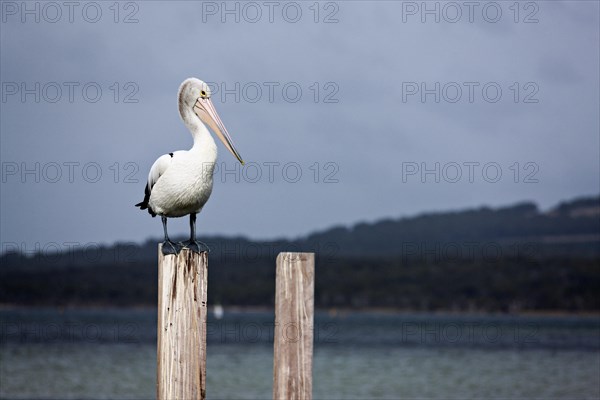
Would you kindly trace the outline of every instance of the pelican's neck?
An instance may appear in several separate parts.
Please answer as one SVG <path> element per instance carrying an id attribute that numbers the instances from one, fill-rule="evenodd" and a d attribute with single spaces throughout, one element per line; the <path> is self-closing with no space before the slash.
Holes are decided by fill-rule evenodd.
<path id="1" fill-rule="evenodd" d="M 194 143 L 192 149 L 193 150 L 205 148 L 209 146 L 216 148 L 216 144 L 208 129 L 204 124 L 189 107 L 180 107 L 180 114 L 187 128 L 188 128 L 192 135 Z"/>

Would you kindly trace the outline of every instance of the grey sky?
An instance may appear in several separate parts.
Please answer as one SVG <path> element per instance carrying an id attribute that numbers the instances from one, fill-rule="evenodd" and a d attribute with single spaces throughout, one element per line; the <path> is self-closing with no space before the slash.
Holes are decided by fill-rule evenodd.
<path id="1" fill-rule="evenodd" d="M 26 248 L 50 243 L 136 241 L 161 235 L 160 221 L 132 207 L 142 198 L 146 175 L 153 161 L 163 153 L 191 147 L 191 137 L 179 119 L 176 103 L 177 86 L 190 75 L 211 82 L 237 93 L 214 93 L 215 105 L 244 159 L 251 164 L 237 172 L 221 174 L 223 168 L 235 171 L 235 159 L 221 146 L 213 195 L 199 218 L 199 234 L 240 234 L 255 238 L 293 237 L 334 225 L 482 205 L 499 205 L 529 199 L 547 207 L 563 199 L 600 192 L 598 1 L 521 2 L 517 16 L 514 2 L 475 2 L 472 19 L 463 3 L 428 2 L 429 9 L 439 8 L 440 23 L 434 14 L 421 14 L 421 2 L 318 2 L 274 2 L 272 11 L 262 2 L 227 2 L 240 15 L 222 13 L 223 2 L 122 2 L 117 17 L 112 2 L 80 3 L 69 22 L 69 9 L 59 1 L 60 19 L 47 3 L 27 2 L 29 8 L 39 10 L 39 23 L 16 2 L 2 2 L 1 34 L 1 158 L 2 162 L 1 243 L 25 243 Z M 187 233 L 187 219 L 171 222 L 172 233 Z M 421 168 L 434 169 L 439 162 L 439 183 L 434 174 L 421 175 Z M 35 173 L 21 176 L 22 168 L 36 169 L 39 162 L 39 183 Z M 434 91 L 439 81 L 439 89 L 421 99 L 421 84 Z M 22 102 L 21 84 L 33 90 Z M 98 86 L 103 95 L 93 103 Z M 69 84 L 73 89 L 73 102 L 69 98 Z M 124 23 L 126 16 L 139 22 Z"/>

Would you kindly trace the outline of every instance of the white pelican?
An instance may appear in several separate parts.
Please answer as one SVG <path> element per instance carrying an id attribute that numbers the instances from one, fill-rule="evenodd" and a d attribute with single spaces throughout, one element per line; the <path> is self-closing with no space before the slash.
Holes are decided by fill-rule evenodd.
<path id="1" fill-rule="evenodd" d="M 161 215 L 164 232 L 163 254 L 176 254 L 183 246 L 197 252 L 210 250 L 204 243 L 196 241 L 195 232 L 196 214 L 201 211 L 212 192 L 214 167 L 217 157 L 217 147 L 207 127 L 217 134 L 226 147 L 244 165 L 243 161 L 236 149 L 212 102 L 210 89 L 206 83 L 196 78 L 188 78 L 181 84 L 178 94 L 178 103 L 180 116 L 193 137 L 193 145 L 191 149 L 172 152 L 159 157 L 152 166 L 148 176 L 144 200 L 135 205 L 143 210 L 147 209 L 152 216 Z M 180 217 L 190 214 L 190 240 L 184 243 L 176 244 L 169 239 L 167 232 L 167 218 Z"/>

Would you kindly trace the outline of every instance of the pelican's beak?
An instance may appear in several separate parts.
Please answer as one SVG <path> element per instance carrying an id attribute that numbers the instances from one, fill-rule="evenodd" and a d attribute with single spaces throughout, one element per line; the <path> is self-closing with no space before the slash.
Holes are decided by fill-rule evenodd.
<path id="1" fill-rule="evenodd" d="M 211 129 L 215 132 L 226 147 L 239 161 L 243 165 L 245 163 L 237 151 L 229 134 L 219 116 L 210 98 L 203 98 L 201 97 L 197 99 L 193 108 L 195 113 L 201 120 L 209 125 Z"/>

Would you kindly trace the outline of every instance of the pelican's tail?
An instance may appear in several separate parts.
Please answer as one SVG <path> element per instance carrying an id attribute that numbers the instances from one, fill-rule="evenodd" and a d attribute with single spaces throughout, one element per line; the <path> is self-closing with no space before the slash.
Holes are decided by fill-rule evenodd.
<path id="1" fill-rule="evenodd" d="M 143 201 L 139 203 L 134 206 L 141 208 L 139 209 L 144 210 L 146 210 L 147 209 L 149 214 L 153 217 L 154 217 L 157 215 L 148 204 L 146 201 Z"/>
<path id="2" fill-rule="evenodd" d="M 135 204 L 135 207 L 139 207 L 142 211 L 148 209 L 148 213 L 152 215 L 153 218 L 157 215 L 148 204 L 150 197 L 150 191 L 147 185 L 145 191 L 145 196 L 143 201 L 137 204 Z"/>

